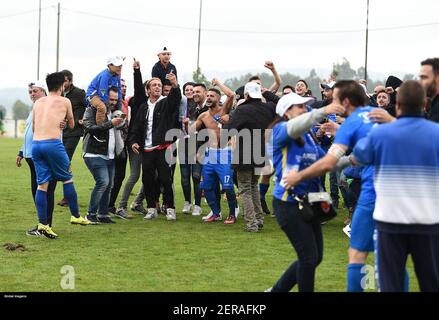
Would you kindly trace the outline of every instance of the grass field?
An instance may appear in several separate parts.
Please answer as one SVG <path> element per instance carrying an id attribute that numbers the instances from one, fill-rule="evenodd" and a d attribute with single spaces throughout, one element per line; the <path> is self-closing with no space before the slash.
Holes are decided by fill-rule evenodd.
<path id="1" fill-rule="evenodd" d="M 75 273 L 75 291 L 82 292 L 96 291 L 141 292 L 212 292 L 260 292 L 271 286 L 295 258 L 294 251 L 273 217 L 267 216 L 262 233 L 243 233 L 244 224 L 241 217 L 235 225 L 219 223 L 205 225 L 201 223 L 201 218 L 181 214 L 183 199 L 178 170 L 175 175 L 177 222 L 168 222 L 162 214 L 154 221 L 145 221 L 142 216 L 136 215 L 132 221 L 123 221 L 115 218 L 117 224 L 82 227 L 69 225 L 69 209 L 56 206 L 54 213 L 54 230 L 60 235 L 57 240 L 25 236 L 25 231 L 37 223 L 35 208 L 31 197 L 29 170 L 25 162 L 20 169 L 15 166 L 16 155 L 22 143 L 20 139 L 0 138 L 0 245 L 7 243 L 23 244 L 27 250 L 21 251 L 8 251 L 0 246 L 0 291 L 27 292 L 43 291 L 47 292 L 64 291 L 60 285 L 63 275 L 60 270 L 66 265 L 73 266 Z M 341 231 L 347 212 L 340 210 L 338 217 L 323 226 L 324 238 L 324 258 L 316 273 L 316 291 L 345 291 L 348 239 Z M 74 180 L 78 196 L 81 214 L 85 213 L 94 182 L 80 155 L 81 142 L 73 159 Z M 418 291 L 411 264 L 409 270 L 412 290 Z M 58 184 L 55 201 L 62 197 L 62 185 Z M 203 214 L 210 210 L 203 200 Z M 373 266 L 374 260 L 371 256 L 368 263 Z M 227 209 L 227 203 L 223 200 L 222 207 Z M 267 199 L 271 204 L 271 195 Z"/>

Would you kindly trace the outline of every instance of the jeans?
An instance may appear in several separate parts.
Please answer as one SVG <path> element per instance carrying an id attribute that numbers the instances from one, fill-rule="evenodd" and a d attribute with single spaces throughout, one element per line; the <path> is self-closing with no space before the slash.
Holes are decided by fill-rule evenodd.
<path id="1" fill-rule="evenodd" d="M 315 270 L 322 260 L 323 256 L 323 239 L 321 227 L 319 223 L 305 223 L 301 216 L 297 204 L 283 201 L 277 199 L 273 199 L 273 207 L 276 219 L 280 227 L 284 231 L 296 252 L 299 259 L 292 263 L 272 288 L 272 292 L 289 292 L 297 283 L 300 292 L 314 292 Z"/>
<path id="2" fill-rule="evenodd" d="M 106 160 L 102 158 L 98 157 L 85 157 L 84 159 L 85 163 L 92 174 L 96 183 L 91 195 L 88 212 L 92 215 L 98 214 L 99 217 L 108 216 L 108 208 L 110 197 L 114 176 L 114 160 Z"/>
<path id="3" fill-rule="evenodd" d="M 181 181 L 181 185 L 183 190 L 185 201 L 191 203 L 191 182 L 190 180 L 192 175 L 194 194 L 195 205 L 200 206 L 201 204 L 201 196 L 200 181 L 201 177 L 202 165 L 200 164 L 180 164 Z"/>
<path id="4" fill-rule="evenodd" d="M 127 208 L 128 200 L 131 193 L 140 176 L 142 163 L 142 153 L 138 154 L 134 153 L 129 147 L 128 152 L 130 167 L 130 174 L 128 179 L 125 184 L 123 191 L 122 196 L 119 202 L 119 208 Z M 141 195 L 136 198 L 136 202 L 141 203 L 144 198 L 143 185 L 141 191 Z"/>

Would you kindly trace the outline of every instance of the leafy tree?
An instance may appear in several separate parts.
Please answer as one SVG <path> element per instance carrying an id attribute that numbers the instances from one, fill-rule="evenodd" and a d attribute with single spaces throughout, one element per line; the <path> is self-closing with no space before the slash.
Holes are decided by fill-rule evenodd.
<path id="1" fill-rule="evenodd" d="M 404 75 L 404 76 L 402 80 L 403 80 L 403 82 L 410 80 L 415 80 L 415 75 L 413 74 L 408 74 Z"/>
<path id="2" fill-rule="evenodd" d="M 338 75 L 337 77 L 339 80 L 344 79 L 355 79 L 357 76 L 357 72 L 353 69 L 351 68 L 350 63 L 344 56 L 341 64 L 339 63 L 333 64 L 333 72 L 335 71 Z"/>
<path id="3" fill-rule="evenodd" d="M 2 105 L 0 105 L 0 135 L 3 135 L 4 133 L 4 128 L 3 121 L 5 117 L 6 113 L 6 108 Z"/>
<path id="4" fill-rule="evenodd" d="M 199 68 L 193 72 L 193 81 L 196 83 L 203 83 L 208 89 L 211 85 L 211 83 L 201 71 L 201 68 Z"/>
<path id="5" fill-rule="evenodd" d="M 13 116 L 14 120 L 26 119 L 28 116 L 31 109 L 30 107 L 20 100 L 16 100 L 14 104 L 13 105 Z"/>
<path id="6" fill-rule="evenodd" d="M 4 120 L 4 119 L 6 116 L 7 111 L 5 107 L 6 106 L 0 105 L 0 120 Z"/>

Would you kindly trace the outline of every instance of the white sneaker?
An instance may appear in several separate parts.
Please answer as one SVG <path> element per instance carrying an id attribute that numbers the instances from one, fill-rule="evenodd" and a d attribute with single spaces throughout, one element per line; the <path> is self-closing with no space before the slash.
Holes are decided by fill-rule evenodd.
<path id="1" fill-rule="evenodd" d="M 167 221 L 176 220 L 176 216 L 175 209 L 172 208 L 168 208 L 167 210 L 166 219 L 169 220 Z"/>
<path id="2" fill-rule="evenodd" d="M 202 221 L 204 221 L 210 218 L 213 214 L 213 213 L 211 210 L 210 213 L 206 216 L 202 217 Z M 215 220 L 217 221 L 221 221 L 222 219 L 222 215 L 220 212 L 219 215 Z"/>
<path id="3" fill-rule="evenodd" d="M 235 208 L 235 218 L 237 219 L 240 212 L 240 210 L 239 206 Z"/>
<path id="4" fill-rule="evenodd" d="M 144 217 L 144 219 L 150 220 L 156 218 L 157 218 L 158 214 L 157 213 L 157 209 L 155 208 L 148 208 L 147 211 L 147 213 Z"/>
<path id="5" fill-rule="evenodd" d="M 345 234 L 350 238 L 351 237 L 350 232 L 351 234 L 351 228 L 349 223 L 348 225 L 347 225 L 342 229 Z"/>
<path id="6" fill-rule="evenodd" d="M 200 206 L 194 205 L 193 211 L 192 214 L 193 216 L 197 216 L 201 215 L 202 212 L 202 208 Z"/>
<path id="7" fill-rule="evenodd" d="M 192 206 L 191 206 L 190 202 L 186 201 L 185 201 L 182 212 L 184 214 L 189 214 Z"/>

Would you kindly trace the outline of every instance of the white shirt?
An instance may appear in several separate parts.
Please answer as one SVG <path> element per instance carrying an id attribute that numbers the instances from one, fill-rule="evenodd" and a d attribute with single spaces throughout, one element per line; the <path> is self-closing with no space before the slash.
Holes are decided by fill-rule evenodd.
<path id="1" fill-rule="evenodd" d="M 153 120 L 155 105 L 161 100 L 165 98 L 164 96 L 160 96 L 156 102 L 152 104 L 149 98 L 147 102 L 148 104 L 147 123 L 147 131 L 145 141 L 144 149 L 149 149 L 153 147 L 152 142 L 152 138 Z"/>

